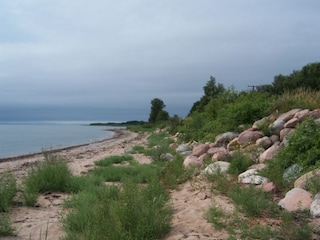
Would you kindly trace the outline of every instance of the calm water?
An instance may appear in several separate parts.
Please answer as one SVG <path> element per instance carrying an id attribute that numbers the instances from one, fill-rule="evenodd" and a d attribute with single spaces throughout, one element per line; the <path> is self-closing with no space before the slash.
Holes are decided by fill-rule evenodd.
<path id="1" fill-rule="evenodd" d="M 107 130 L 112 128 L 104 126 L 89 126 L 89 122 L 42 122 L 0 122 L 0 159 L 3 158 L 38 152 L 45 150 L 55 149 L 93 142 L 99 140 L 110 138 L 112 136 L 112 132 Z"/>

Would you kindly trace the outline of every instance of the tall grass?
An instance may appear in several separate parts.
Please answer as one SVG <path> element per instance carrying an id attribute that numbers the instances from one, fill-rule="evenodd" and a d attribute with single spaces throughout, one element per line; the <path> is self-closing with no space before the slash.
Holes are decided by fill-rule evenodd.
<path id="1" fill-rule="evenodd" d="M 1 173 L 0 178 L 0 212 L 7 212 L 12 204 L 13 202 L 13 198 L 15 197 L 17 190 L 16 182 L 15 178 L 12 174 L 8 173 Z"/>

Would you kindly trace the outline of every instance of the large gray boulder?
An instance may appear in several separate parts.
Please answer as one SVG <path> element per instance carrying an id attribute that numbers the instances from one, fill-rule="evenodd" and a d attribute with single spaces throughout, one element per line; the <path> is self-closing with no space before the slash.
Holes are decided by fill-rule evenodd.
<path id="1" fill-rule="evenodd" d="M 280 120 L 278 119 L 274 121 L 269 127 L 269 128 L 271 135 L 275 135 L 280 136 L 280 132 L 284 127 L 285 121 L 280 119 Z"/>
<path id="2" fill-rule="evenodd" d="M 259 171 L 256 169 L 250 169 L 242 173 L 238 176 L 238 182 L 241 183 L 246 184 L 250 184 L 259 185 L 268 181 L 268 179 L 259 175 Z"/>
<path id="3" fill-rule="evenodd" d="M 277 204 L 280 206 L 284 209 L 288 211 L 293 212 L 301 210 L 310 210 L 311 204 L 313 200 L 312 198 L 312 194 L 303 189 L 299 188 L 293 188 L 293 189 L 286 193 L 285 198 L 281 199 L 279 203 Z"/>
<path id="4" fill-rule="evenodd" d="M 229 162 L 222 161 L 218 161 L 208 165 L 204 170 L 204 173 L 208 175 L 214 175 L 218 173 L 224 173 L 228 171 L 230 164 Z"/>

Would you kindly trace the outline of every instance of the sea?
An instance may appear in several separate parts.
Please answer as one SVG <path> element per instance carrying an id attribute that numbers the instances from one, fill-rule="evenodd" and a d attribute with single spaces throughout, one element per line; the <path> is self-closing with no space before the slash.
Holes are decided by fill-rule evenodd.
<path id="1" fill-rule="evenodd" d="M 36 153 L 40 153 L 44 151 L 59 149 L 74 146 L 90 143 L 110 138 L 114 135 L 112 131 L 110 131 L 116 127 L 100 126 L 90 126 L 91 122 L 83 121 L 23 121 L 16 122 L 12 121 L 2 122 L 0 120 L 0 161 L 2 159 Z"/>

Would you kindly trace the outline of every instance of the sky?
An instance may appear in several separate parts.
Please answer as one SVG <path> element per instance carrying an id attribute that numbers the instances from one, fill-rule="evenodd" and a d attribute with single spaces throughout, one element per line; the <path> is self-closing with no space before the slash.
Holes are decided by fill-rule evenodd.
<path id="1" fill-rule="evenodd" d="M 15 120 L 88 120 L 111 121 L 148 120 L 152 99 L 159 98 L 163 101 L 170 116 L 177 115 L 185 118 L 195 101 L 199 100 L 203 94 L 203 87 L 212 76 L 227 88 L 233 86 L 237 91 L 249 90 L 248 85 L 271 84 L 275 76 L 281 74 L 287 75 L 309 63 L 320 62 L 320 0 L 314 0 L 167 0 L 113 0 L 0 0 L 0 121 Z"/>

